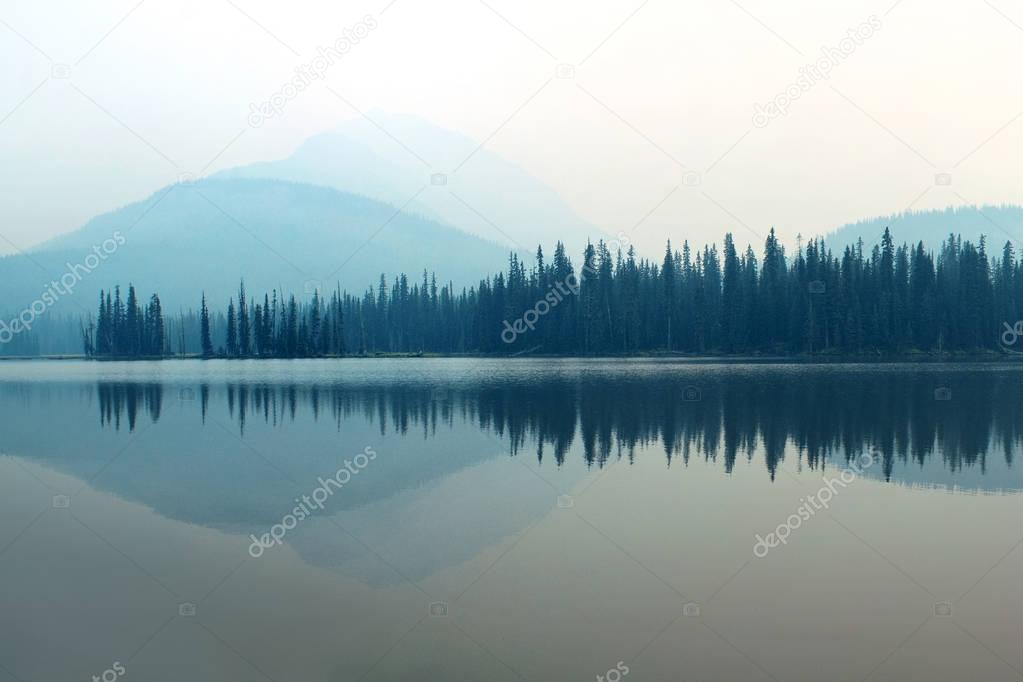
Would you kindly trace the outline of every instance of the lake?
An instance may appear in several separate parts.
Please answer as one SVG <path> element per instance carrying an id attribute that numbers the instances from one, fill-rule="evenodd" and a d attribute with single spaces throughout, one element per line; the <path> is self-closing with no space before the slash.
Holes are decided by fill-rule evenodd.
<path id="1" fill-rule="evenodd" d="M 684 680 L 1016 680 L 1023 677 L 1023 473 L 1023 366 L 1016 364 L 728 364 L 709 361 L 397 358 L 295 361 L 1 362 L 0 380 L 0 682 L 71 680 L 221 681 Z"/>

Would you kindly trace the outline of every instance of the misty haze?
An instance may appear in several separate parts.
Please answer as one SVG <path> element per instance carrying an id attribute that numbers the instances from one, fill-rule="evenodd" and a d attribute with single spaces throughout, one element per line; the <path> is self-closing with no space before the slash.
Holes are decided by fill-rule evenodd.
<path id="1" fill-rule="evenodd" d="M 0 6 L 0 414 L 0 681 L 406 681 L 1017 680 L 1023 677 L 1023 548 L 1023 195 L 1020 191 L 1023 97 L 1011 84 L 1023 45 L 1023 7 L 1008 0 L 827 6 L 805 0 L 656 1 L 360 0 L 337 2 L 64 0 Z"/>

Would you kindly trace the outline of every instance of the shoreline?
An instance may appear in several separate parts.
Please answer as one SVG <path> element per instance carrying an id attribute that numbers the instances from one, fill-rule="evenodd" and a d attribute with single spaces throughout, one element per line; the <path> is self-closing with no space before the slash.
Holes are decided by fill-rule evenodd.
<path id="1" fill-rule="evenodd" d="M 83 355 L 0 356 L 0 362 L 50 362 L 85 361 L 101 363 L 110 362 L 151 362 L 209 360 L 246 361 L 259 362 L 275 360 L 357 360 L 380 359 L 483 359 L 516 361 L 525 359 L 542 360 L 674 360 L 699 364 L 725 363 L 730 364 L 867 364 L 986 363 L 1023 362 L 1023 354 L 988 352 L 957 353 L 915 352 L 886 355 L 871 353 L 858 354 L 784 355 L 755 355 L 693 354 L 673 352 L 651 352 L 632 354 L 577 355 L 571 354 L 521 354 L 515 355 L 472 353 L 382 353 L 292 358 L 268 357 L 235 357 L 188 355 L 137 357 L 91 357 Z"/>

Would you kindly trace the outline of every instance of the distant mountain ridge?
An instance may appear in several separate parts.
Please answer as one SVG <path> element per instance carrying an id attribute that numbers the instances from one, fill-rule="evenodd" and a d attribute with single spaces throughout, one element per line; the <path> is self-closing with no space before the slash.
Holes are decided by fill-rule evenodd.
<path id="1" fill-rule="evenodd" d="M 62 297 L 52 311 L 77 315 L 94 310 L 99 290 L 134 282 L 144 296 L 158 291 L 168 312 L 196 307 L 204 290 L 213 305 L 224 306 L 243 276 L 252 295 L 271 289 L 308 296 L 313 289 L 330 290 L 337 287 L 360 293 L 386 275 L 388 287 L 399 272 L 418 283 L 424 270 L 436 273 L 441 283 L 469 286 L 506 268 L 510 249 L 530 263 L 538 243 L 550 254 L 555 241 L 563 241 L 570 256 L 578 256 L 586 242 L 607 236 L 575 214 L 557 193 L 532 175 L 469 138 L 413 117 L 374 113 L 308 139 L 286 158 L 229 169 L 197 182 L 167 186 L 144 199 L 97 216 L 77 230 L 35 246 L 24 255 L 0 256 L 0 313 L 11 314 L 37 301 L 49 283 L 86 258 L 94 248 L 119 231 L 127 242 L 77 285 L 73 296 Z M 1023 206 L 1003 205 L 911 212 L 863 220 L 840 227 L 826 236 L 827 246 L 837 252 L 861 239 L 869 247 L 879 242 L 885 227 L 890 227 L 897 244 L 922 242 L 935 251 L 951 232 L 975 242 L 986 234 L 989 254 L 998 254 L 1007 239 L 1019 248 L 1023 240 Z"/>
<path id="2" fill-rule="evenodd" d="M 382 272 L 390 279 L 401 271 L 417 281 L 425 269 L 458 286 L 469 286 L 505 267 L 510 250 L 531 258 L 538 244 L 550 248 L 561 239 L 570 253 L 580 253 L 587 241 L 605 236 L 577 216 L 552 188 L 470 138 L 413 117 L 376 113 L 344 123 L 336 130 L 309 138 L 288 158 L 229 169 L 197 182 L 168 186 L 141 200 L 94 217 L 79 229 L 34 246 L 23 255 L 0 256 L 0 311 L 17 311 L 39 298 L 46 286 L 117 231 L 127 235 L 127 243 L 75 287 L 73 310 L 63 299 L 52 310 L 77 314 L 93 308 L 99 289 L 134 282 L 143 293 L 159 292 L 167 309 L 195 307 L 197 294 L 205 290 L 212 300 L 227 299 L 244 276 L 252 292 L 273 288 L 301 294 L 315 288 L 333 289 L 336 285 L 358 292 L 377 283 Z"/>
<path id="3" fill-rule="evenodd" d="M 871 218 L 842 226 L 825 237 L 826 244 L 835 252 L 856 244 L 860 238 L 868 247 L 879 242 L 885 228 L 889 226 L 896 244 L 908 243 L 915 244 L 922 241 L 927 249 L 936 251 L 951 232 L 977 244 L 982 235 L 986 237 L 988 253 L 999 252 L 1006 241 L 1011 241 L 1018 251 L 1023 241 L 1023 205 L 995 205 L 951 207 L 943 210 L 914 211 L 882 217 Z"/>
<path id="4" fill-rule="evenodd" d="M 71 297 L 76 305 L 63 309 L 76 314 L 94 308 L 100 290 L 133 282 L 144 296 L 158 291 L 167 310 L 197 308 L 201 291 L 219 308 L 235 293 L 242 277 L 253 295 L 272 289 L 308 296 L 315 289 L 332 290 L 337 286 L 359 294 L 386 274 L 389 287 L 395 275 L 403 272 L 417 282 L 425 269 L 434 271 L 444 284 L 450 280 L 460 287 L 470 285 L 506 265 L 509 249 L 415 214 L 404 213 L 376 200 L 324 187 L 267 179 L 208 180 L 166 187 L 145 199 L 94 218 L 80 229 L 37 246 L 27 254 L 0 258 L 0 310 L 15 311 L 37 299 L 47 282 L 67 271 L 67 263 L 78 264 L 116 232 L 123 235 L 124 244 L 77 284 Z"/>
<path id="5" fill-rule="evenodd" d="M 418 118 L 372 112 L 369 120 L 364 118 L 346 122 L 333 131 L 310 137 L 287 158 L 224 170 L 213 176 L 220 178 L 271 178 L 321 185 L 356 193 L 416 212 L 488 240 L 532 252 L 538 244 L 550 245 L 561 239 L 571 253 L 581 252 L 588 239 L 595 242 L 607 235 L 578 216 L 556 192 L 527 171 L 462 134 L 439 127 Z"/>

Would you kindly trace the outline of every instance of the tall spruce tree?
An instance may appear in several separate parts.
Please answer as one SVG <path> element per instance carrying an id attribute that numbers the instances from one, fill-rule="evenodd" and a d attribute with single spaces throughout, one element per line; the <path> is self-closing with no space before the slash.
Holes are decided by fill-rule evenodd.
<path id="1" fill-rule="evenodd" d="M 227 328 L 226 335 L 226 351 L 228 356 L 235 357 L 239 354 L 237 321 L 233 297 L 229 303 L 227 310 L 226 319 Z"/>
<path id="2" fill-rule="evenodd" d="M 204 292 L 202 296 L 200 315 L 200 342 L 202 355 L 205 357 L 213 357 L 214 351 L 211 336 L 209 313 Z"/>
<path id="3" fill-rule="evenodd" d="M 251 324 L 247 304 L 244 280 L 241 280 L 239 288 L 238 323 L 238 354 L 243 357 L 249 357 L 252 353 L 251 330 Z"/>

